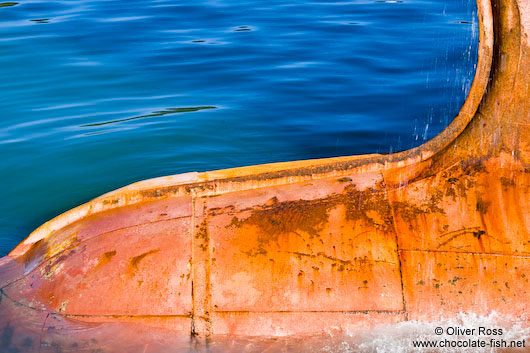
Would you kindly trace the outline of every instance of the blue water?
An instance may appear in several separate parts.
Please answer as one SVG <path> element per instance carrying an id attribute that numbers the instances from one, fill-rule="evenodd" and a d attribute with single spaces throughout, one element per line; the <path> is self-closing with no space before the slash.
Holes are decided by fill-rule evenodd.
<path id="1" fill-rule="evenodd" d="M 4 255 L 39 225 L 58 214 L 103 193 L 138 180 L 190 171 L 200 171 L 262 163 L 375 152 L 391 152 L 419 145 L 442 130 L 455 117 L 471 85 L 477 58 L 478 28 L 475 2 L 466 0 L 342 1 L 338 0 L 258 1 L 187 0 L 101 1 L 67 0 L 58 1 L 22 0 L 18 3 L 0 3 L 0 255 Z"/>

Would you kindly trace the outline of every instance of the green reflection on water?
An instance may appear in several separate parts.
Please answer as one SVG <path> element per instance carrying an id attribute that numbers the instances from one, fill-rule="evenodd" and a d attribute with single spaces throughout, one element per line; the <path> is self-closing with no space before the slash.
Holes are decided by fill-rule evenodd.
<path id="1" fill-rule="evenodd" d="M 197 107 L 190 107 L 170 108 L 160 111 L 156 111 L 150 114 L 120 119 L 97 123 L 94 123 L 82 125 L 82 127 L 89 127 L 98 126 L 116 123 L 139 119 L 146 118 L 154 117 L 158 117 L 166 115 L 182 113 L 188 112 L 192 112 L 209 109 L 215 109 L 218 107 L 212 106 L 201 106 Z"/>
<path id="2" fill-rule="evenodd" d="M 0 8 L 3 7 L 8 7 L 18 5 L 18 3 L 16 2 L 2 2 L 4 3 L 0 3 Z"/>

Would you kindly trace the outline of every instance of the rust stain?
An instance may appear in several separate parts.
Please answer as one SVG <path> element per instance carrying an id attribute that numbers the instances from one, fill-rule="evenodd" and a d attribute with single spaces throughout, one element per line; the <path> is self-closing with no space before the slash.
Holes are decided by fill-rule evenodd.
<path id="1" fill-rule="evenodd" d="M 134 275 L 141 261 L 146 257 L 153 254 L 157 253 L 161 249 L 154 249 L 134 257 L 130 258 L 129 265 L 129 271 L 130 275 Z"/>
<path id="2" fill-rule="evenodd" d="M 250 216 L 241 220 L 235 216 L 227 227 L 235 227 L 240 228 L 248 225 L 257 226 L 260 230 L 259 242 L 266 243 L 277 241 L 280 234 L 292 233 L 298 235 L 300 231 L 307 234 L 312 238 L 319 238 L 324 226 L 329 220 L 329 211 L 339 205 L 346 206 L 346 219 L 355 221 L 362 220 L 371 226 L 384 232 L 393 232 L 393 222 L 389 204 L 384 192 L 371 189 L 360 191 L 353 185 L 347 185 L 343 193 L 333 194 L 326 198 L 311 200 L 285 201 L 281 202 L 275 197 L 264 204 L 253 208 Z"/>
<path id="3" fill-rule="evenodd" d="M 477 199 L 476 206 L 476 210 L 480 212 L 482 215 L 486 214 L 491 203 L 490 201 L 485 201 L 481 198 L 480 194 Z"/>
<path id="4" fill-rule="evenodd" d="M 352 180 L 351 178 L 347 177 L 343 177 L 336 180 L 340 183 L 351 182 Z"/>
<path id="5" fill-rule="evenodd" d="M 278 234 L 295 232 L 301 230 L 313 236 L 318 236 L 318 232 L 322 229 L 322 225 L 327 219 L 327 212 L 332 206 L 328 200 L 309 201 L 305 200 L 279 202 L 275 197 L 270 205 L 257 208 L 252 212 L 251 216 L 241 221 L 235 216 L 229 226 L 241 227 L 245 225 L 255 225 L 261 229 L 259 241 L 265 243 L 278 240 Z"/>
<path id="6" fill-rule="evenodd" d="M 99 270 L 103 267 L 109 263 L 116 254 L 116 250 L 114 250 L 103 253 L 98 260 L 97 264 L 91 269 L 89 273 L 98 273 Z"/>

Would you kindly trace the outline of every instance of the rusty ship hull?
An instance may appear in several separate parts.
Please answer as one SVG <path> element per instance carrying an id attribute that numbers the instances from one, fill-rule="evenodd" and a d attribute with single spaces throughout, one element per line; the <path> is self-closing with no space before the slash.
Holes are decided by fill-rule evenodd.
<path id="1" fill-rule="evenodd" d="M 142 181 L 104 195 L 63 214 L 41 226 L 0 261 L 0 326 L 10 334 L 9 347 L 36 352 L 68 347 L 76 351 L 101 347 L 106 351 L 123 351 L 125 341 L 133 352 L 146 338 L 167 337 L 176 332 L 205 337 L 217 335 L 278 336 L 320 333 L 332 327 L 341 330 L 409 320 L 435 320 L 454 316 L 461 312 L 483 315 L 493 312 L 528 324 L 530 320 L 530 73 L 530 3 L 525 0 L 478 0 L 480 39 L 476 74 L 469 94 L 458 116 L 441 134 L 416 149 L 385 155 L 377 154 L 271 164 L 202 173 L 191 173 Z"/>

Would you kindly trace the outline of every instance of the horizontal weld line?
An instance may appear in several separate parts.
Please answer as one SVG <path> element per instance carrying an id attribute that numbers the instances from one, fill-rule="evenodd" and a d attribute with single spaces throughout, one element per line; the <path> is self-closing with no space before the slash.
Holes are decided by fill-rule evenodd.
<path id="1" fill-rule="evenodd" d="M 484 252 L 462 251 L 437 250 L 425 249 L 426 250 L 411 249 L 398 249 L 398 252 L 414 252 L 435 253 L 439 253 L 462 254 L 482 255 L 495 256 L 502 256 L 518 258 L 530 258 L 530 254 L 526 255 L 518 255 L 511 253 L 496 253 Z"/>
<path id="2" fill-rule="evenodd" d="M 369 314 L 373 313 L 380 314 L 405 314 L 405 311 L 401 310 L 356 310 L 354 311 L 216 311 L 212 313 L 229 314 L 233 313 L 236 314 L 294 314 L 317 313 L 344 314 Z M 191 319 L 193 315 L 114 315 L 110 314 L 106 315 L 74 314 L 69 314 L 57 313 L 57 315 L 75 318 L 117 318 L 115 319 L 124 318 L 187 318 Z M 205 319 L 205 317 L 195 316 L 196 317 Z"/>
<path id="3" fill-rule="evenodd" d="M 42 262 L 37 265 L 27 273 L 24 273 L 24 277 L 26 277 L 30 274 L 44 265 L 57 257 L 61 254 L 65 252 L 76 248 L 90 241 L 98 238 L 104 236 L 111 234 L 111 233 L 124 230 L 151 224 L 181 219 L 191 217 L 191 215 L 186 216 L 182 216 L 166 219 L 143 223 L 141 224 L 124 227 L 102 233 L 88 239 L 86 239 L 69 247 L 46 259 Z"/>
<path id="4" fill-rule="evenodd" d="M 20 306 L 39 312 L 45 312 L 45 310 L 37 309 L 39 308 L 32 307 L 26 304 L 24 304 L 10 297 L 4 290 L 5 286 L 4 288 L 0 289 L 0 296 L 2 296 L 6 298 L 11 301 L 14 305 Z"/>
<path id="5" fill-rule="evenodd" d="M 4 288 L 6 288 L 11 285 L 27 277 L 26 273 L 25 275 L 24 273 L 23 275 L 19 276 L 3 285 L 0 289 L 1 292 Z"/>
<path id="6" fill-rule="evenodd" d="M 310 311 L 312 310 L 304 311 L 291 311 L 287 310 L 285 311 L 214 311 L 213 314 L 219 313 L 222 314 L 228 314 L 232 313 L 237 314 L 293 314 L 316 313 L 344 314 L 368 314 L 372 313 L 383 314 L 403 314 L 407 313 L 403 310 L 350 310 L 352 311 L 338 310 L 335 311 L 331 310 L 318 310 Z"/>
<path id="7" fill-rule="evenodd" d="M 143 314 L 135 315 L 119 315 L 107 314 L 101 315 L 93 314 L 95 315 L 89 314 L 73 314 L 57 313 L 58 315 L 66 317 L 79 318 L 117 318 L 115 319 L 122 318 L 178 318 L 188 318 L 188 319 L 192 317 L 192 315 L 141 315 Z"/>
<path id="8" fill-rule="evenodd" d="M 102 233 L 99 234 L 91 238 L 84 240 L 83 241 L 64 250 L 63 249 L 63 253 L 64 251 L 72 249 L 93 239 L 95 239 L 101 236 L 104 236 L 109 234 L 115 232 L 142 226 L 175 220 L 191 217 L 191 215 L 185 215 L 187 216 L 182 216 L 165 219 L 157 220 L 149 222 L 119 228 Z M 51 259 L 55 257 L 61 253 L 57 253 L 59 254 L 54 255 Z"/>

